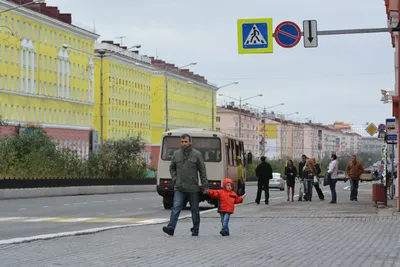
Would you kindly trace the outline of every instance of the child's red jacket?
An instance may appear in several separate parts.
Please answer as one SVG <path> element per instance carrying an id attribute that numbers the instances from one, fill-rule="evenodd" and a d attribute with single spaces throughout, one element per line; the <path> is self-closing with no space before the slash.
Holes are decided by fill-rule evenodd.
<path id="1" fill-rule="evenodd" d="M 218 212 L 225 213 L 232 213 L 234 212 L 235 204 L 238 204 L 243 202 L 243 198 L 242 197 L 237 195 L 233 190 L 233 183 L 231 179 L 227 178 L 225 178 L 223 182 L 223 186 L 221 187 L 224 189 L 216 190 L 209 190 L 208 195 L 213 198 L 216 198 L 220 200 L 218 211 Z M 232 186 L 232 191 L 230 191 L 226 190 L 226 184 L 231 182 Z"/>

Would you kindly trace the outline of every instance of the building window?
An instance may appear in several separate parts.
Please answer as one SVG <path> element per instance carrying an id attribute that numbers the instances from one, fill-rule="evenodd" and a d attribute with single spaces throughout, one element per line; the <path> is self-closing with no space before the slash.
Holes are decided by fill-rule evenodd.
<path id="1" fill-rule="evenodd" d="M 217 123 L 218 122 L 220 122 L 220 117 L 218 115 L 216 118 Z"/>

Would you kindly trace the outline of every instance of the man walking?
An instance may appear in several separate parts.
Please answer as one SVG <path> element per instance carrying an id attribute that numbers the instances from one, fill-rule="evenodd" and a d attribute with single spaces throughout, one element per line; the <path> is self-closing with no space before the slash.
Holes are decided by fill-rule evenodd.
<path id="1" fill-rule="evenodd" d="M 261 163 L 257 166 L 256 171 L 256 175 L 258 178 L 258 182 L 257 186 L 258 186 L 257 194 L 255 202 L 258 204 L 260 204 L 262 190 L 264 189 L 265 195 L 265 204 L 269 205 L 269 180 L 273 178 L 273 172 L 272 168 L 270 164 L 266 162 L 266 157 L 262 155 L 261 159 Z"/>
<path id="2" fill-rule="evenodd" d="M 351 180 L 350 182 L 351 186 L 350 200 L 353 201 L 357 201 L 358 199 L 358 192 L 359 182 L 360 178 L 364 171 L 364 167 L 362 165 L 359 161 L 357 161 L 356 155 L 353 155 L 351 160 L 348 164 L 346 168 L 346 172 Z"/>
<path id="3" fill-rule="evenodd" d="M 171 212 L 169 224 L 165 227 L 162 228 L 164 232 L 171 236 L 173 235 L 176 227 L 181 210 L 182 210 L 185 199 L 189 200 L 190 204 L 193 224 L 193 228 L 191 228 L 192 236 L 198 236 L 200 223 L 199 202 L 199 193 L 200 189 L 198 183 L 198 173 L 199 173 L 202 186 L 202 191 L 205 195 L 208 191 L 208 182 L 205 165 L 201 154 L 198 150 L 191 148 L 191 136 L 187 134 L 183 134 L 180 138 L 181 144 L 181 149 L 175 151 L 172 157 L 170 167 L 170 172 L 174 186 L 174 194 L 172 211 Z"/>

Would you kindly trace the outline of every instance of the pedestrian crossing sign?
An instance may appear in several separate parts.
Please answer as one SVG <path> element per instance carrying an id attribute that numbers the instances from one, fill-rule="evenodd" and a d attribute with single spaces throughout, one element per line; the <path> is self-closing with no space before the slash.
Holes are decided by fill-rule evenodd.
<path id="1" fill-rule="evenodd" d="M 237 23 L 238 31 L 238 53 L 241 54 L 271 53 L 273 53 L 273 31 L 272 18 L 256 18 L 252 19 L 238 19 Z"/>

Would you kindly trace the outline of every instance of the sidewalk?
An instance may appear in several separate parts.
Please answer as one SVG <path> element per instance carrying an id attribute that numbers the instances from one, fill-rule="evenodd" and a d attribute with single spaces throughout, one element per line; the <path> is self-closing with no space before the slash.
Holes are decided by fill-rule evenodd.
<path id="1" fill-rule="evenodd" d="M 326 201 L 315 200 L 311 202 L 290 202 L 280 199 L 270 199 L 270 206 L 251 204 L 238 206 L 231 220 L 231 237 L 223 237 L 219 235 L 219 217 L 215 211 L 202 215 L 200 237 L 190 237 L 191 219 L 180 220 L 173 238 L 166 235 L 161 231 L 162 225 L 152 225 L 113 230 L 92 235 L 71 237 L 7 246 L 0 246 L 0 261 L 2 267 L 15 266 L 121 266 L 145 267 L 154 266 L 203 266 L 207 267 L 238 266 L 276 266 L 280 267 L 293 266 L 342 266 L 400 266 L 400 217 L 397 213 L 381 212 L 373 206 L 370 192 L 360 191 L 359 202 L 349 202 L 349 192 L 340 190 L 338 194 L 338 204 L 329 204 L 330 195 L 326 194 Z"/>

